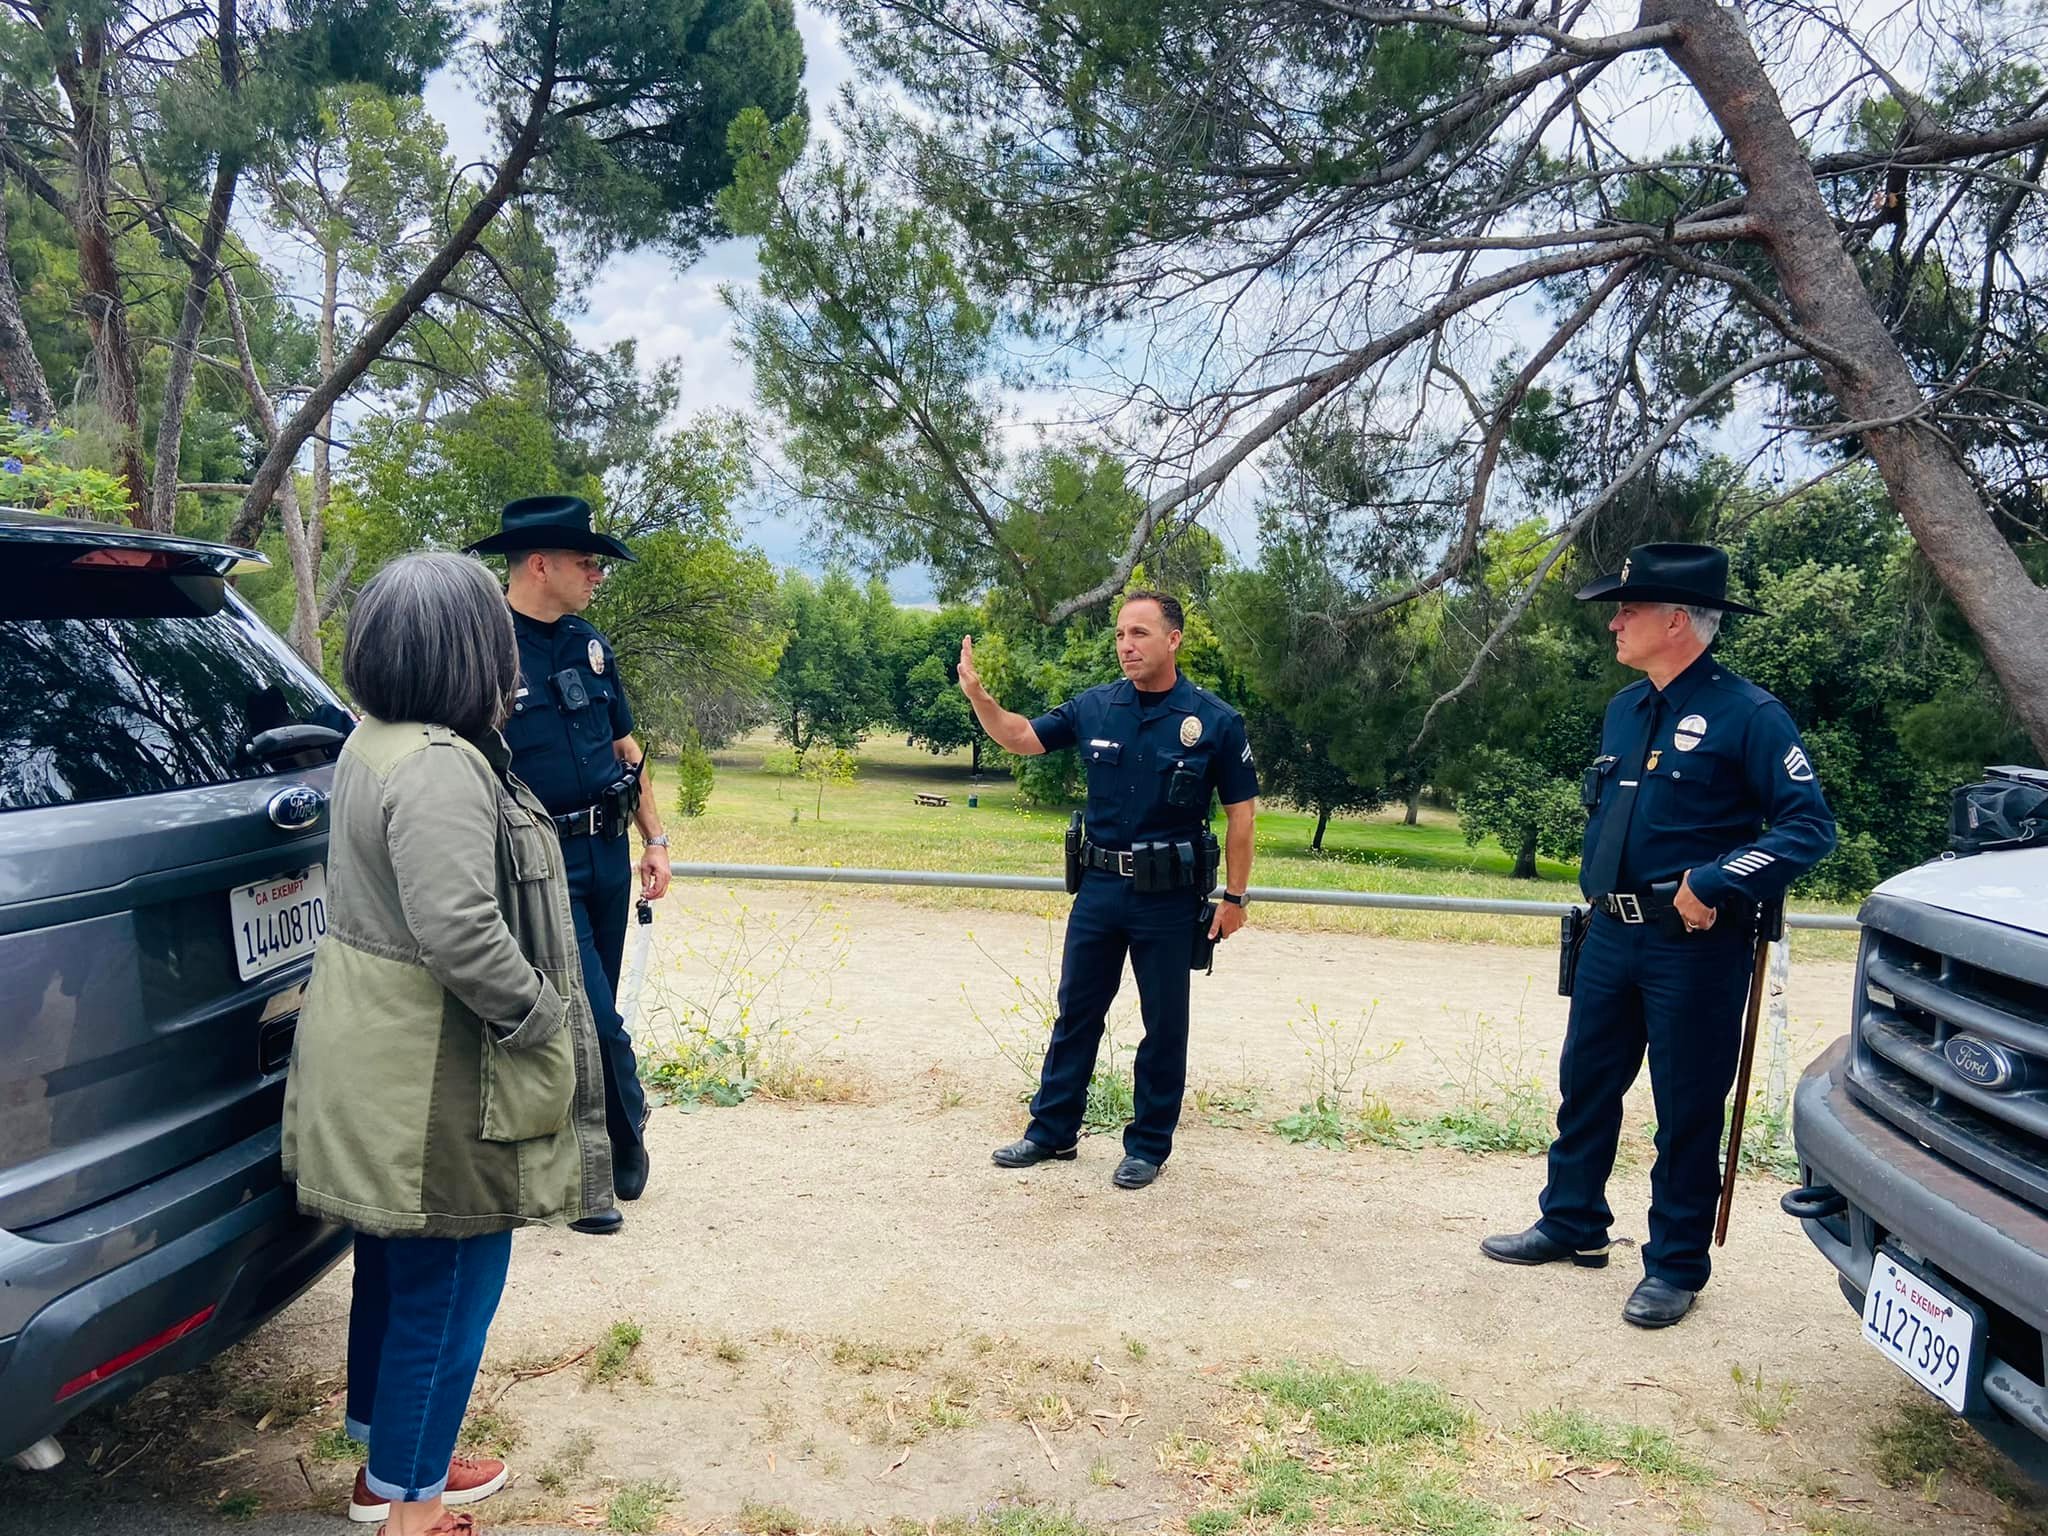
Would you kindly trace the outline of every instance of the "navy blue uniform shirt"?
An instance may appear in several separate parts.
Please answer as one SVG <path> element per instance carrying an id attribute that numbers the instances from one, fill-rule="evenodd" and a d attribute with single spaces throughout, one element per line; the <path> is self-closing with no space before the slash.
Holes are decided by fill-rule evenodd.
<path id="1" fill-rule="evenodd" d="M 519 679 L 503 735 L 513 754 L 513 770 L 555 815 L 565 815 L 590 807 L 623 773 L 613 742 L 632 733 L 633 719 L 610 647 L 590 624 L 573 615 L 546 623 L 513 612 L 519 655 Z M 559 675 L 567 671 L 579 682 L 586 702 L 573 708 Z"/>
<path id="2" fill-rule="evenodd" d="M 1835 824 L 1790 714 L 1774 696 L 1726 668 L 1709 651 L 1659 691 L 1644 677 L 1616 694 L 1606 712 L 1596 770 L 1602 782 L 1583 843 L 1585 861 L 1591 861 L 1605 817 L 1622 799 L 1617 788 L 1640 772 L 1640 782 L 1623 849 L 1618 889 L 1636 892 L 1689 871 L 1689 888 L 1704 905 L 1729 907 L 1775 899 L 1835 846 Z M 1659 711 L 1645 756 L 1632 762 L 1648 711 Z"/>
<path id="3" fill-rule="evenodd" d="M 1189 839 L 1207 826 L 1213 792 L 1226 805 L 1251 800 L 1259 793 L 1256 771 L 1241 715 L 1214 695 L 1191 684 L 1183 674 L 1156 704 L 1145 706 L 1128 678 L 1092 688 L 1032 721 L 1034 731 L 1047 752 L 1077 746 L 1087 773 L 1086 835 L 1091 843 L 1108 850 L 1125 850 L 1139 842 Z"/>

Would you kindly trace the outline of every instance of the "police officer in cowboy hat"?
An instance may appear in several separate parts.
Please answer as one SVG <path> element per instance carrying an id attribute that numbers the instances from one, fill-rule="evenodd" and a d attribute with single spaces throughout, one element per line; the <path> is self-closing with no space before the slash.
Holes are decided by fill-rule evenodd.
<path id="1" fill-rule="evenodd" d="M 583 976 L 603 1049 L 607 1126 L 613 1154 L 615 1192 L 622 1201 L 640 1198 L 650 1173 L 644 1131 L 648 1110 L 633 1048 L 615 1001 L 635 880 L 625 825 L 636 822 L 646 848 L 637 868 L 640 897 L 658 901 L 671 884 L 668 848 L 612 650 L 600 634 L 580 617 L 605 578 L 607 560 L 633 560 L 624 543 L 593 530 L 589 504 L 573 495 L 543 495 L 519 499 L 503 508 L 500 531 L 466 547 L 475 554 L 504 554 L 508 561 L 507 595 L 518 641 L 520 676 L 503 734 L 512 752 L 512 768 L 553 813 L 565 861 Z M 580 1230 L 611 1234 L 624 1225 L 617 1208 L 574 1224 Z"/>
<path id="2" fill-rule="evenodd" d="M 1016 1169 L 1075 1157 L 1093 1067 L 1127 954 L 1140 992 L 1144 1034 L 1134 1060 L 1134 1114 L 1112 1182 L 1134 1190 L 1154 1182 L 1170 1152 L 1185 1089 L 1191 967 L 1199 940 L 1225 940 L 1245 924 L 1258 782 L 1241 715 L 1176 671 L 1184 615 L 1179 601 L 1164 592 L 1128 591 L 1116 620 L 1116 648 L 1124 679 L 1093 688 L 1032 720 L 1002 708 L 979 678 L 970 635 L 963 638 L 957 680 L 983 728 L 1003 748 L 1024 757 L 1077 746 L 1088 773 L 1084 836 L 1071 832 L 1069 889 L 1077 892 L 1066 933 L 1056 1019 L 1024 1138 L 993 1152 L 996 1166 Z M 1227 818 L 1218 904 L 1203 923 L 1204 902 L 1217 874 L 1208 823 L 1214 798 L 1220 798 Z"/>
<path id="3" fill-rule="evenodd" d="M 1579 882 L 1593 909 L 1578 960 L 1560 1069 L 1561 1101 L 1538 1224 L 1523 1232 L 1484 1238 L 1485 1256 L 1506 1263 L 1606 1266 L 1611 1215 L 1605 1193 L 1622 1123 L 1623 1098 L 1648 1056 L 1657 1127 L 1644 1277 L 1623 1308 L 1626 1322 L 1650 1329 L 1683 1319 L 1709 1275 L 1709 1243 L 1717 1204 L 1723 1108 L 1737 1069 L 1744 1005 L 1761 905 L 1772 903 L 1835 845 L 1834 823 L 1795 725 L 1781 702 L 1718 662 L 1710 649 L 1724 614 L 1759 612 L 1727 597 L 1727 555 L 1706 545 L 1663 543 L 1636 547 L 1615 573 L 1582 588 L 1579 600 L 1612 602 L 1617 661 L 1647 675 L 1616 694 L 1606 713 L 1598 756 L 1584 777 L 1589 816 Z"/>

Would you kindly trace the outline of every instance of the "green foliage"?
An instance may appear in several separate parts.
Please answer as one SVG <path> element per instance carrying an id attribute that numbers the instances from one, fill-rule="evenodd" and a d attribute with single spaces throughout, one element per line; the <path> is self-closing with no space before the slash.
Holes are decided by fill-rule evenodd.
<path id="1" fill-rule="evenodd" d="M 675 771 L 677 786 L 676 808 L 679 815 L 687 819 L 704 815 L 715 780 L 715 769 L 712 759 L 695 730 L 689 729 L 678 747 Z"/>
<path id="2" fill-rule="evenodd" d="M 1881 878 L 1937 854 L 1945 840 L 1948 788 L 1977 776 L 1986 761 L 2029 761 L 2032 755 L 1963 627 L 1932 585 L 1881 485 L 1870 476 L 1844 475 L 1754 519 L 1732 557 L 1737 579 L 1747 583 L 1767 616 L 1742 620 L 1716 648 L 1727 664 L 1780 697 L 1797 721 L 1838 824 L 1839 847 L 1798 886 L 1801 893 L 1828 900 L 1853 900 Z"/>
<path id="3" fill-rule="evenodd" d="M 0 506 L 23 507 L 60 516 L 119 521 L 125 516 L 128 498 L 124 485 L 118 478 L 100 469 L 75 466 L 67 461 L 66 447 L 76 436 L 71 430 L 51 424 L 32 425 L 23 412 L 11 412 L 0 423 Z"/>
<path id="4" fill-rule="evenodd" d="M 1575 783 L 1554 776 L 1528 760 L 1498 749 L 1481 749 L 1473 755 L 1473 777 L 1459 797 L 1459 817 L 1468 845 L 1490 836 L 1515 853 L 1514 878 L 1535 879 L 1537 854 L 1565 860 L 1578 854 L 1586 820 Z"/>
<path id="5" fill-rule="evenodd" d="M 778 615 L 786 637 L 770 687 L 775 729 L 801 762 L 819 741 L 846 752 L 856 746 L 869 727 L 890 715 L 887 663 L 896 619 L 893 602 L 880 582 L 861 589 L 845 572 L 833 571 L 817 582 L 793 570 L 781 578 Z"/>
<path id="6" fill-rule="evenodd" d="M 664 1512 L 673 1497 L 673 1489 L 667 1484 L 642 1481 L 626 1485 L 613 1495 L 606 1508 L 606 1530 L 628 1536 L 643 1536 L 660 1530 Z"/>
<path id="7" fill-rule="evenodd" d="M 1288 1366 L 1249 1372 L 1242 1383 L 1288 1411 L 1310 1414 L 1317 1433 L 1335 1446 L 1390 1446 L 1429 1442 L 1452 1446 L 1473 1430 L 1472 1417 L 1435 1384 L 1411 1380 L 1387 1382 L 1372 1373 L 1347 1367 Z"/>
<path id="8" fill-rule="evenodd" d="M 795 136 L 754 113 L 734 129 L 737 176 L 719 205 L 732 230 L 759 239 L 759 290 L 726 289 L 761 401 L 787 428 L 783 445 L 803 497 L 818 509 L 817 530 L 839 558 L 873 568 L 923 562 L 943 599 L 958 601 L 995 586 L 1014 594 L 1038 620 L 1107 579 L 1130 546 L 1143 508 L 1119 458 L 1098 446 L 1041 446 L 1017 453 L 1004 446 L 1002 397 L 1018 333 L 1001 299 L 970 270 L 958 229 L 940 208 L 906 200 L 888 168 L 896 147 L 860 119 L 847 120 L 844 147 L 801 153 Z M 1176 525 L 1157 527 L 1142 554 L 1161 553 Z"/>
<path id="9" fill-rule="evenodd" d="M 342 1464 L 361 1463 L 367 1459 L 368 1447 L 349 1434 L 344 1427 L 331 1426 L 316 1433 L 309 1447 L 309 1454 L 317 1461 Z"/>
<path id="10" fill-rule="evenodd" d="M 1625 1470 L 1652 1480 L 1676 1483 L 1704 1483 L 1712 1474 L 1678 1446 L 1667 1432 L 1639 1424 L 1616 1424 L 1575 1409 L 1550 1409 L 1531 1416 L 1528 1430 L 1542 1443 L 1573 1458 L 1589 1462 L 1617 1464 Z"/>
<path id="11" fill-rule="evenodd" d="M 1248 1374 L 1239 1384 L 1259 1397 L 1264 1412 L 1238 1468 L 1245 1491 L 1230 1505 L 1202 1510 L 1189 1520 L 1189 1530 L 1215 1536 L 1247 1525 L 1254 1529 L 1346 1529 L 1431 1532 L 1438 1536 L 1502 1536 L 1520 1524 L 1491 1502 L 1464 1490 L 1460 1473 L 1474 1422 L 1442 1389 L 1421 1380 L 1390 1382 L 1352 1367 L 1291 1364 Z M 1187 1448 L 1188 1460 L 1200 1464 L 1212 1451 L 1198 1441 Z"/>
<path id="12" fill-rule="evenodd" d="M 618 1382 L 626 1376 L 644 1336 L 640 1325 L 630 1320 L 621 1320 L 611 1324 L 592 1352 L 585 1370 L 586 1379 L 594 1385 L 606 1385 Z"/>

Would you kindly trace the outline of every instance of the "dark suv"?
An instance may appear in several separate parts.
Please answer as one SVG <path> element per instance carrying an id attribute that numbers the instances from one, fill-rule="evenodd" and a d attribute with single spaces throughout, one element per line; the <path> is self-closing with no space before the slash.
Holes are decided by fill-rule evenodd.
<path id="1" fill-rule="evenodd" d="M 326 790 L 348 717 L 326 685 L 228 588 L 227 577 L 257 558 L 231 547 L 0 508 L 0 1459 L 52 1466 L 60 1454 L 50 1436 L 83 1409 L 217 1354 L 295 1298 L 348 1249 L 345 1230 L 299 1216 L 278 1159 L 284 1075 L 313 943 L 325 925 Z"/>

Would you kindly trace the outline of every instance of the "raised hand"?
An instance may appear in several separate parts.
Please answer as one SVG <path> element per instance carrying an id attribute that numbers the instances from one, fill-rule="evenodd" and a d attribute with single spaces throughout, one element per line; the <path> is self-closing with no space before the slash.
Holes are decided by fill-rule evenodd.
<path id="1" fill-rule="evenodd" d="M 963 635 L 960 655 L 957 668 L 959 688 L 971 700 L 979 694 L 985 695 L 986 691 L 974 663 L 972 635 Z"/>

